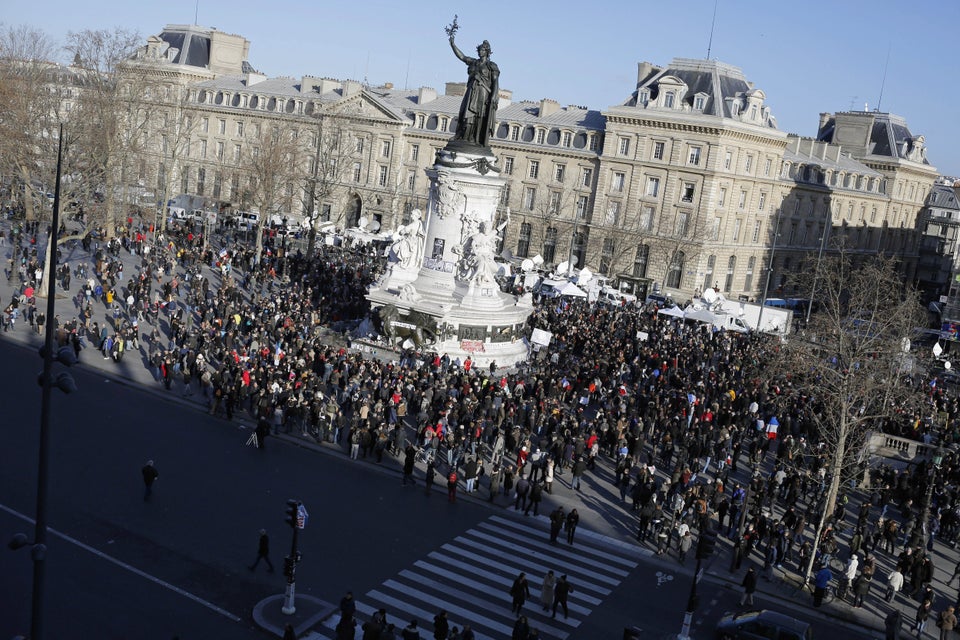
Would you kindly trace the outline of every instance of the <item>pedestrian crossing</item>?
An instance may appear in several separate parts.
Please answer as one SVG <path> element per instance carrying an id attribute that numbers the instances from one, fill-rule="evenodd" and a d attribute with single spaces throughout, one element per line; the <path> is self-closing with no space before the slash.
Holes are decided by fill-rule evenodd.
<path id="1" fill-rule="evenodd" d="M 357 618 L 361 625 L 382 607 L 398 631 L 415 618 L 424 637 L 432 635 L 432 619 L 442 609 L 446 611 L 451 627 L 469 625 L 478 640 L 510 638 L 517 615 L 511 612 L 512 598 L 509 591 L 520 571 L 526 573 L 531 593 L 522 611 L 531 627 L 537 629 L 541 637 L 562 640 L 570 636 L 638 564 L 640 558 L 648 553 L 627 543 L 613 541 L 582 527 L 577 529 L 573 546 L 568 545 L 564 534 L 557 545 L 549 542 L 549 519 L 545 516 L 518 519 L 505 515 L 494 515 L 436 549 L 357 599 Z M 543 578 L 551 569 L 557 578 L 566 574 L 573 589 L 568 598 L 569 617 L 565 618 L 560 608 L 555 619 L 543 609 L 540 597 Z M 336 612 L 311 638 L 333 638 L 339 616 Z"/>

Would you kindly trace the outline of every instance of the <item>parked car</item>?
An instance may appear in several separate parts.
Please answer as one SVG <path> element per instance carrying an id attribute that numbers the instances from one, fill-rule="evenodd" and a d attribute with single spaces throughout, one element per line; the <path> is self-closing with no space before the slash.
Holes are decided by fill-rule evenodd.
<path id="1" fill-rule="evenodd" d="M 755 610 L 725 615 L 717 624 L 715 630 L 715 637 L 719 640 L 809 640 L 813 638 L 811 625 L 804 621 L 770 610 Z"/>

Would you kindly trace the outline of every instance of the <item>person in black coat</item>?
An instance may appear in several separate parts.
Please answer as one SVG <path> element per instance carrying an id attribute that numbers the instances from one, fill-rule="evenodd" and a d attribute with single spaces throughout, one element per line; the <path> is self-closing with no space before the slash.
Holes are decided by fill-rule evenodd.
<path id="1" fill-rule="evenodd" d="M 413 476 L 416 451 L 412 445 L 408 444 L 404 450 L 404 458 L 402 483 L 404 486 L 408 484 L 416 485 Z"/>
<path id="2" fill-rule="evenodd" d="M 577 509 L 573 509 L 567 516 L 565 521 L 564 528 L 566 532 L 567 544 L 573 545 L 575 532 L 579 522 L 579 516 Z"/>
<path id="3" fill-rule="evenodd" d="M 514 581 L 510 590 L 510 594 L 512 597 L 512 612 L 519 614 L 526 599 L 530 595 L 530 591 L 528 582 L 524 572 L 521 572 Z"/>
<path id="4" fill-rule="evenodd" d="M 552 618 L 556 617 L 557 606 L 562 606 L 564 614 L 564 618 L 568 618 L 568 608 L 567 601 L 569 593 L 573 591 L 573 587 L 568 583 L 566 575 L 562 575 L 554 587 L 554 601 L 552 609 Z"/>
<path id="5" fill-rule="evenodd" d="M 752 567 L 748 569 L 748 570 L 741 584 L 744 590 L 743 596 L 741 598 L 740 605 L 748 604 L 752 607 L 754 603 L 753 594 L 756 590 L 757 582 L 757 575 Z"/>
<path id="6" fill-rule="evenodd" d="M 251 572 L 255 570 L 261 559 L 263 559 L 266 563 L 268 568 L 268 572 L 273 573 L 274 571 L 274 567 L 269 557 L 269 537 L 265 529 L 260 529 L 259 534 L 257 558 L 254 563 L 250 566 L 248 568 Z"/>

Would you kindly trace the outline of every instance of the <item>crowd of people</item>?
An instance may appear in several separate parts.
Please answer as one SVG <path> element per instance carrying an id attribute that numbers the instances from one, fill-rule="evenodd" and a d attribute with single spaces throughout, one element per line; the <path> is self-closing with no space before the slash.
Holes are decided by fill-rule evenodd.
<path id="1" fill-rule="evenodd" d="M 874 472 L 869 489 L 858 486 L 859 474 L 847 476 L 839 499 L 817 541 L 814 527 L 825 507 L 830 451 L 811 417 L 818 404 L 765 374 L 764 364 L 776 348 L 764 337 L 694 328 L 649 308 L 547 300 L 537 305 L 528 324 L 550 331 L 554 340 L 516 368 L 478 367 L 443 353 L 403 350 L 390 360 L 365 357 L 338 328 L 369 313 L 364 291 L 385 271 L 385 257 L 376 248 L 320 246 L 314 258 L 286 250 L 279 239 L 267 238 L 260 262 L 250 246 L 235 238 L 203 238 L 189 229 L 169 228 L 162 234 L 130 218 L 112 241 L 85 247 L 86 259 L 73 257 L 58 278 L 63 291 L 78 281 L 74 317 L 54 318 L 61 343 L 95 348 L 119 363 L 132 350 L 166 389 L 202 400 L 210 413 L 230 420 L 241 414 L 257 420 L 260 441 L 277 432 L 300 434 L 342 446 L 352 458 L 382 462 L 385 455 L 402 457 L 406 485 L 418 460 L 425 463 L 428 493 L 438 472 L 446 478 L 451 502 L 461 484 L 467 492 L 486 491 L 489 501 L 506 496 L 518 511 L 538 513 L 540 503 L 567 473 L 571 490 L 604 481 L 595 471 L 599 462 L 610 469 L 625 513 L 634 519 L 636 540 L 684 563 L 699 534 L 711 527 L 732 539 L 732 571 L 755 558 L 767 580 L 787 567 L 803 576 L 816 548 L 814 602 L 819 607 L 831 583 L 837 598 L 851 597 L 851 605 L 891 609 L 895 598 L 914 598 L 918 631 L 935 610 L 949 627 L 951 614 L 934 587 L 934 544 L 956 545 L 960 524 L 957 459 L 949 452 L 935 469 L 929 460 L 905 469 Z M 19 288 L 5 314 L 5 330 L 21 315 L 39 331 L 45 322 L 33 299 L 39 267 L 36 227 L 15 229 L 7 278 Z M 925 412 L 883 425 L 894 434 L 921 441 L 953 442 L 957 436 L 958 398 L 942 386 L 930 386 Z M 564 529 L 572 545 L 579 515 L 561 510 L 550 513 L 552 543 Z M 134 273 L 124 273 L 124 262 L 137 264 Z"/>

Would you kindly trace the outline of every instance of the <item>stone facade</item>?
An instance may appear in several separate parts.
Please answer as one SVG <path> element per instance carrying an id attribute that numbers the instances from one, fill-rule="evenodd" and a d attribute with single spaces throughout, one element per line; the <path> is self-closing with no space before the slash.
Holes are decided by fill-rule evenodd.
<path id="1" fill-rule="evenodd" d="M 770 293 L 787 285 L 784 276 L 841 233 L 863 253 L 897 252 L 907 281 L 913 282 L 919 246 L 913 230 L 937 171 L 926 162 L 923 137 L 912 136 L 901 117 L 865 111 L 822 115 L 816 139 L 788 135 L 779 129 L 762 90 L 755 88 L 738 68 L 715 61 L 677 59 L 662 68 L 642 62 L 630 98 L 603 111 L 551 101 L 515 101 L 509 91 L 501 90 L 498 124 L 491 146 L 506 182 L 498 209 L 498 220 L 511 213 L 502 248 L 519 258 L 541 255 L 547 268 L 569 260 L 633 285 L 638 294 L 655 285 L 685 296 L 716 284 L 728 297 L 761 298 L 770 276 Z M 197 28 L 169 27 L 145 46 L 141 64 L 127 68 L 171 86 L 148 131 L 143 179 L 168 193 L 197 193 L 236 208 L 247 207 L 252 186 L 244 159 L 264 131 L 277 127 L 295 143 L 275 199 L 279 209 L 304 216 L 316 209 L 319 217 L 346 229 L 365 216 L 387 230 L 399 227 L 412 208 L 425 208 L 430 184 L 426 172 L 454 132 L 463 84 L 449 83 L 443 95 L 430 88 L 400 89 L 318 77 L 267 78 L 236 57 L 248 46 L 239 36 L 211 38 L 211 58 L 219 64 L 187 68 L 168 59 L 171 35 Z M 307 198 L 312 180 L 316 186 L 318 162 L 339 166 L 319 198 Z M 333 158 L 321 140 L 333 130 L 341 141 Z M 177 123 L 188 139 L 178 147 L 170 143 L 170 127 Z M 217 54 L 222 39 L 228 54 Z"/>

